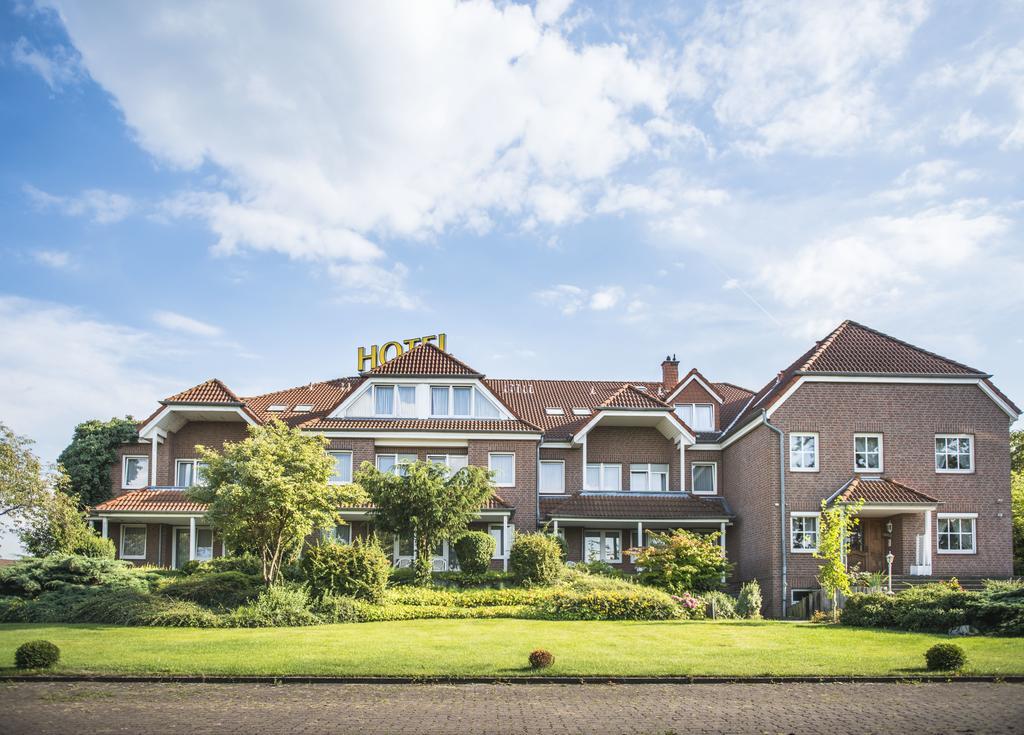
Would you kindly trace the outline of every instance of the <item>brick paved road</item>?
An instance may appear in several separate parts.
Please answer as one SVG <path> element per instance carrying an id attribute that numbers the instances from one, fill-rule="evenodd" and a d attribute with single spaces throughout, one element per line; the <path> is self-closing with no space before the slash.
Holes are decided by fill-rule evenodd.
<path id="1" fill-rule="evenodd" d="M 682 734 L 709 733 L 914 733 L 1024 733 L 1024 685 L 971 683 L 949 684 L 777 684 L 638 685 L 347 685 L 17 683 L 0 685 L 0 733 L 218 733 L 356 733 L 360 735 L 420 733 L 520 733 Z"/>

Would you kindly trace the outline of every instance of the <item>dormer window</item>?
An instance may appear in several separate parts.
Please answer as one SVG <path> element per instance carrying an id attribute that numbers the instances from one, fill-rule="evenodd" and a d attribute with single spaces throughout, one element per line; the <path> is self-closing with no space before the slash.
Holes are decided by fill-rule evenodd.
<path id="1" fill-rule="evenodd" d="M 313 408 L 312 404 L 297 404 L 294 408 L 294 412 L 310 412 Z"/>
<path id="2" fill-rule="evenodd" d="M 573 408 L 572 411 L 573 415 L 580 416 L 587 416 L 591 414 L 591 410 L 588 408 Z"/>
<path id="3" fill-rule="evenodd" d="M 268 406 L 267 410 L 271 412 L 283 412 L 287 410 L 288 406 L 285 404 L 272 404 Z"/>
<path id="4" fill-rule="evenodd" d="M 675 413 L 690 427 L 698 431 L 714 431 L 714 412 L 712 404 L 675 404 Z"/>
<path id="5" fill-rule="evenodd" d="M 389 417 L 408 417 L 415 416 L 415 386 L 376 385 L 373 390 L 374 406 L 374 415 Z"/>
<path id="6" fill-rule="evenodd" d="M 431 386 L 431 416 L 472 417 L 473 388 L 469 386 Z"/>
<path id="7" fill-rule="evenodd" d="M 357 395 L 344 411 L 344 416 L 352 418 L 385 417 L 416 418 L 421 419 L 446 417 L 465 418 L 503 419 L 503 415 L 497 405 L 478 388 L 471 385 L 436 385 L 403 383 L 371 385 Z M 296 412 L 302 407 L 296 406 Z"/>
<path id="8" fill-rule="evenodd" d="M 559 407 L 546 407 L 545 411 L 547 415 L 557 416 L 564 415 L 564 410 Z"/>

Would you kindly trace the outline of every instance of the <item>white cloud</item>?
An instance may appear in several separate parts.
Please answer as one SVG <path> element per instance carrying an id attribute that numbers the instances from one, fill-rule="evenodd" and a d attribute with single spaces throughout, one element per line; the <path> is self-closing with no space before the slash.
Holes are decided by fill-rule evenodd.
<path id="1" fill-rule="evenodd" d="M 410 293 L 407 285 L 408 275 L 408 268 L 400 263 L 396 263 L 390 268 L 364 263 L 330 263 L 327 267 L 327 273 L 339 286 L 339 299 L 347 302 L 378 304 L 406 310 L 422 308 L 420 300 L 414 295 Z"/>
<path id="2" fill-rule="evenodd" d="M 937 159 L 920 163 L 902 172 L 892 187 L 878 193 L 875 198 L 887 202 L 901 202 L 911 199 L 934 199 L 947 193 L 951 185 L 955 185 L 977 180 L 980 175 L 977 171 L 963 168 L 951 160 Z"/>
<path id="3" fill-rule="evenodd" d="M 51 194 L 27 183 L 23 188 L 35 207 L 41 210 L 55 209 L 68 216 L 84 216 L 99 224 L 113 224 L 121 221 L 131 214 L 134 208 L 134 203 L 130 197 L 99 189 L 89 189 L 76 196 L 62 196 Z"/>
<path id="4" fill-rule="evenodd" d="M 943 129 L 942 136 L 944 140 L 954 145 L 960 145 L 981 138 L 999 134 L 999 128 L 985 120 L 976 116 L 971 110 L 964 110 L 955 122 L 950 124 Z"/>
<path id="5" fill-rule="evenodd" d="M 867 137 L 887 113 L 875 83 L 878 72 L 900 59 L 913 33 L 927 15 L 925 1 L 899 2 L 888 0 L 832 1 L 809 3 L 792 0 L 788 2 L 751 2 L 711 7 L 695 27 L 695 40 L 685 48 L 683 76 L 702 80 L 691 88 L 693 96 L 710 98 L 716 120 L 740 137 L 739 147 L 753 154 L 768 154 L 787 147 L 814 154 L 846 149 Z"/>
<path id="6" fill-rule="evenodd" d="M 15 64 L 28 68 L 40 76 L 53 91 L 57 91 L 79 80 L 82 75 L 80 60 L 74 51 L 63 46 L 54 46 L 49 55 L 36 48 L 24 37 L 20 37 L 11 47 L 11 59 Z"/>
<path id="7" fill-rule="evenodd" d="M 540 303 L 555 306 L 563 315 L 570 316 L 581 310 L 586 302 L 586 292 L 580 287 L 569 284 L 561 284 L 537 292 L 533 295 Z"/>
<path id="8" fill-rule="evenodd" d="M 558 21 L 565 13 L 572 4 L 572 0 L 537 0 L 534 11 L 535 18 L 542 24 L 549 25 Z"/>
<path id="9" fill-rule="evenodd" d="M 214 325 L 170 311 L 159 311 L 153 314 L 153 321 L 163 328 L 201 337 L 216 337 L 222 335 L 222 329 Z"/>
<path id="10" fill-rule="evenodd" d="M 618 286 L 608 286 L 597 290 L 590 296 L 590 309 L 597 311 L 606 311 L 616 306 L 623 297 L 625 293 L 624 289 Z"/>
<path id="11" fill-rule="evenodd" d="M 48 267 L 55 269 L 64 269 L 69 268 L 72 264 L 71 255 L 68 251 L 54 250 L 37 250 L 32 253 L 33 258 L 39 263 Z"/>

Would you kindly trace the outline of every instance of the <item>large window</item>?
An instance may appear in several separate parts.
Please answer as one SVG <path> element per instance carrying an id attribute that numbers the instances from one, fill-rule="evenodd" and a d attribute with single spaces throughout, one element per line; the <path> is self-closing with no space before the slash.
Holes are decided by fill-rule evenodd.
<path id="1" fill-rule="evenodd" d="M 474 389 L 470 386 L 431 386 L 431 416 L 473 417 Z M 483 401 L 487 400 L 478 396 L 478 400 Z"/>
<path id="2" fill-rule="evenodd" d="M 176 461 L 176 487 L 191 487 L 205 484 L 204 471 L 208 464 L 194 459 L 180 459 Z"/>
<path id="3" fill-rule="evenodd" d="M 819 467 L 818 460 L 818 433 L 790 433 L 790 470 L 796 472 L 810 472 L 817 471 Z"/>
<path id="4" fill-rule="evenodd" d="M 939 554 L 971 554 L 976 553 L 976 514 L 938 514 L 937 521 L 937 549 Z"/>
<path id="5" fill-rule="evenodd" d="M 973 472 L 973 435 L 935 435 L 935 464 L 936 472 L 945 473 L 962 473 Z"/>
<path id="6" fill-rule="evenodd" d="M 663 492 L 668 490 L 668 482 L 669 464 L 630 464 L 630 492 Z"/>
<path id="7" fill-rule="evenodd" d="M 494 474 L 494 484 L 499 487 L 510 487 L 515 485 L 515 453 L 490 453 L 488 458 L 489 468 Z"/>
<path id="8" fill-rule="evenodd" d="M 430 463 L 442 465 L 449 469 L 449 475 L 452 475 L 468 465 L 468 455 L 431 454 L 426 456 L 426 461 Z"/>
<path id="9" fill-rule="evenodd" d="M 561 460 L 542 460 L 540 463 L 540 476 L 539 491 L 542 493 L 561 494 L 565 492 L 565 463 Z"/>
<path id="10" fill-rule="evenodd" d="M 123 559 L 129 559 L 140 560 L 146 558 L 147 540 L 147 527 L 144 525 L 121 525 L 121 533 L 120 556 Z"/>
<path id="11" fill-rule="evenodd" d="M 791 551 L 798 553 L 811 553 L 817 550 L 818 540 L 818 530 L 819 514 L 815 512 L 791 513 Z"/>
<path id="12" fill-rule="evenodd" d="M 373 389 L 374 403 L 374 415 L 381 416 L 414 417 L 416 412 L 415 386 L 376 385 Z"/>
<path id="13" fill-rule="evenodd" d="M 404 477 L 407 473 L 407 465 L 416 462 L 418 458 L 416 454 L 377 454 L 376 459 L 377 469 L 382 472 L 392 472 Z"/>
<path id="14" fill-rule="evenodd" d="M 688 426 L 697 431 L 714 431 L 714 410 L 712 404 L 675 404 L 675 412 Z"/>
<path id="15" fill-rule="evenodd" d="M 585 562 L 599 561 L 607 563 L 621 563 L 622 559 L 621 532 L 616 530 L 585 530 L 584 535 L 584 558 Z"/>
<path id="16" fill-rule="evenodd" d="M 691 466 L 691 478 L 692 482 L 691 487 L 693 494 L 717 494 L 717 463 L 711 462 L 694 462 Z"/>
<path id="17" fill-rule="evenodd" d="M 881 472 L 883 465 L 882 434 L 854 434 L 854 470 L 860 472 Z"/>
<path id="18" fill-rule="evenodd" d="M 507 541 L 505 531 L 506 527 L 501 524 L 490 524 L 488 527 L 488 532 L 495 541 L 495 549 L 492 556 L 493 559 L 503 559 L 510 545 L 505 542 Z M 511 526 L 508 527 L 509 535 L 511 535 Z"/>
<path id="19" fill-rule="evenodd" d="M 123 460 L 122 485 L 123 489 L 138 489 L 146 487 L 148 481 L 149 467 L 149 458 L 146 456 L 125 456 Z"/>
<path id="20" fill-rule="evenodd" d="M 621 491 L 621 464 L 592 463 L 586 465 L 585 490 L 590 491 L 616 492 Z"/>
<path id="21" fill-rule="evenodd" d="M 351 451 L 328 451 L 334 462 L 332 473 L 329 479 L 329 484 L 347 484 L 352 482 L 353 476 L 353 456 Z"/>
<path id="22" fill-rule="evenodd" d="M 196 560 L 201 561 L 210 561 L 213 557 L 213 548 L 214 544 L 213 537 L 213 530 L 210 528 L 198 528 L 196 531 Z"/>

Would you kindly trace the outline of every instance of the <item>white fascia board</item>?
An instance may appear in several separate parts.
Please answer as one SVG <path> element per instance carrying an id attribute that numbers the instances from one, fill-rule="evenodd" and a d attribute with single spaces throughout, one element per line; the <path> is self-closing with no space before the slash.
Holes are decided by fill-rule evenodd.
<path id="1" fill-rule="evenodd" d="M 695 443 L 688 448 L 692 451 L 720 451 L 723 445 L 719 443 Z"/>
<path id="2" fill-rule="evenodd" d="M 667 398 L 663 399 L 666 403 L 670 402 L 691 382 L 695 380 L 720 404 L 724 404 L 724 399 L 704 380 L 697 374 L 693 374 L 673 391 Z"/>
<path id="3" fill-rule="evenodd" d="M 575 448 L 573 443 L 570 441 L 563 441 L 561 442 L 556 441 L 552 442 L 542 442 L 540 446 L 541 449 L 571 449 Z"/>
<path id="4" fill-rule="evenodd" d="M 671 417 L 672 413 L 670 410 L 646 410 L 600 409 L 595 411 L 594 417 L 583 426 L 573 437 L 572 443 L 577 446 L 582 439 L 606 417 L 638 417 L 636 416 L 664 418 L 675 430 L 675 435 L 687 438 L 689 444 L 694 444 L 697 439 Z"/>
<path id="5" fill-rule="evenodd" d="M 230 412 L 238 414 L 246 423 L 252 425 L 256 423 L 250 415 L 237 406 L 230 406 L 199 404 L 179 404 L 167 405 L 147 424 L 139 432 L 140 438 L 149 439 L 159 427 L 160 422 L 169 415 L 174 413 L 181 414 L 184 419 L 189 412 Z"/>
<path id="6" fill-rule="evenodd" d="M 855 376 L 833 375 L 801 375 L 798 380 L 779 397 L 767 411 L 769 419 L 783 403 L 787 400 L 806 382 L 841 383 L 886 384 L 927 384 L 950 385 L 976 385 L 1002 409 L 1009 417 L 1016 419 L 1019 415 L 994 393 L 982 379 L 970 377 L 964 378 L 948 377 L 890 376 Z"/>
<path id="7" fill-rule="evenodd" d="M 644 524 L 704 525 L 725 523 L 732 526 L 732 519 L 725 517 L 716 517 L 700 519 L 689 518 L 685 519 L 633 519 L 611 518 L 585 518 L 566 516 L 550 515 L 549 517 L 552 521 L 556 520 L 560 523 L 611 523 L 627 525 Z"/>
<path id="8" fill-rule="evenodd" d="M 475 433 L 459 432 L 430 432 L 405 430 L 395 431 L 382 430 L 366 431 L 320 430 L 302 429 L 303 433 L 320 435 L 329 438 L 347 438 L 370 439 L 395 446 L 402 446 L 398 441 L 456 441 L 465 442 L 470 440 L 539 441 L 543 435 L 539 433 L 514 433 L 480 432 Z"/>
<path id="9" fill-rule="evenodd" d="M 717 445 L 717 448 L 724 449 L 737 441 L 744 436 L 763 424 L 761 414 L 757 414 L 751 421 L 738 431 L 727 439 Z"/>

